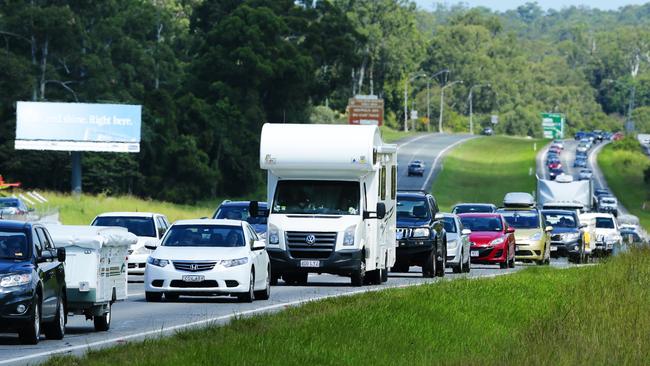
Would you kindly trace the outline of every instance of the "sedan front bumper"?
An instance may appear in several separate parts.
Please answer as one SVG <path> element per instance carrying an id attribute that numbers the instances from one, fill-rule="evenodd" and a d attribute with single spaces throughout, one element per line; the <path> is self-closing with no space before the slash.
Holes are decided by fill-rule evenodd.
<path id="1" fill-rule="evenodd" d="M 213 295 L 239 293 L 245 293 L 249 291 L 251 268 L 250 264 L 231 267 L 224 267 L 217 264 L 212 270 L 195 272 L 178 270 L 171 263 L 163 267 L 147 264 L 146 267 L 144 283 L 146 292 L 160 292 L 190 295 Z M 203 281 L 187 281 L 183 276 L 203 276 Z"/>

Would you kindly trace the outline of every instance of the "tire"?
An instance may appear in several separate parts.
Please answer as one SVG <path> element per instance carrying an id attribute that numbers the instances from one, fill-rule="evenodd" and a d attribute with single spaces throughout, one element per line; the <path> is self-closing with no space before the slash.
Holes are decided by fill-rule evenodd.
<path id="1" fill-rule="evenodd" d="M 362 260 L 360 263 L 360 267 L 359 269 L 352 272 L 351 277 L 351 285 L 357 287 L 359 287 L 363 285 L 365 281 L 366 275 L 365 265 L 365 261 Z"/>
<path id="2" fill-rule="evenodd" d="M 160 302 L 162 299 L 162 293 L 156 292 L 145 292 L 145 300 L 148 302 Z"/>
<path id="3" fill-rule="evenodd" d="M 21 343 L 25 344 L 29 344 L 33 345 L 38 344 L 40 336 L 41 309 L 40 296 L 35 296 L 32 305 L 32 314 L 30 324 L 27 324 L 20 329 L 18 333 Z"/>
<path id="4" fill-rule="evenodd" d="M 305 286 L 308 282 L 308 273 L 294 273 L 292 274 L 284 274 L 282 278 L 285 282 L 286 283 L 291 286 L 296 286 L 300 285 Z"/>
<path id="5" fill-rule="evenodd" d="M 397 261 L 391 269 L 391 272 L 396 273 L 408 273 L 410 268 L 409 264 L 398 262 Z"/>
<path id="6" fill-rule="evenodd" d="M 466 264 L 464 267 L 464 273 L 470 273 L 471 271 L 471 259 L 468 257 Z"/>
<path id="7" fill-rule="evenodd" d="M 382 272 L 382 270 L 378 268 L 378 269 L 371 271 L 370 271 L 366 273 L 365 284 L 370 285 L 376 285 L 381 284 Z"/>
<path id="8" fill-rule="evenodd" d="M 435 273 L 437 277 L 444 277 L 445 275 L 446 261 L 446 249 L 447 245 L 446 240 L 442 243 L 443 249 L 442 260 L 440 261 L 436 261 L 436 264 Z M 434 260 L 435 258 L 435 251 L 434 253 Z"/>
<path id="9" fill-rule="evenodd" d="M 56 311 L 56 315 L 54 319 L 51 323 L 44 325 L 44 333 L 48 339 L 59 340 L 63 339 L 65 334 L 65 310 L 63 298 L 60 298 L 57 307 Z"/>
<path id="10" fill-rule="evenodd" d="M 265 290 L 255 291 L 254 294 L 255 299 L 263 300 L 267 300 L 270 298 L 271 290 L 271 280 L 272 276 L 271 274 L 270 267 L 267 271 L 266 284 Z"/>
<path id="11" fill-rule="evenodd" d="M 249 290 L 245 293 L 241 294 L 237 294 L 237 298 L 239 302 L 250 303 L 252 303 L 255 297 L 254 290 L 254 273 L 255 272 L 251 271 L 249 285 Z"/>
<path id="12" fill-rule="evenodd" d="M 179 294 L 173 293 L 166 293 L 164 294 L 165 300 L 170 301 L 177 301 L 179 298 Z"/>
<path id="13" fill-rule="evenodd" d="M 388 272 L 389 270 L 386 266 L 382 271 L 381 282 L 384 283 L 388 281 Z"/>
<path id="14" fill-rule="evenodd" d="M 112 306 L 109 302 L 108 308 L 108 312 L 103 315 L 99 316 L 94 316 L 93 320 L 94 324 L 94 327 L 96 331 L 107 331 L 111 328 L 110 327 L 112 315 Z"/>
<path id="15" fill-rule="evenodd" d="M 510 261 L 510 268 L 515 268 L 516 264 L 516 260 L 514 254 L 512 258 L 513 259 L 508 260 Z"/>
<path id="16" fill-rule="evenodd" d="M 435 259 L 435 249 L 430 252 L 430 253 L 427 257 L 422 267 L 422 274 L 424 278 L 434 278 L 437 272 L 437 262 Z"/>
<path id="17" fill-rule="evenodd" d="M 457 274 L 464 273 L 464 266 L 462 262 L 457 265 L 452 267 L 452 269 L 453 273 Z"/>

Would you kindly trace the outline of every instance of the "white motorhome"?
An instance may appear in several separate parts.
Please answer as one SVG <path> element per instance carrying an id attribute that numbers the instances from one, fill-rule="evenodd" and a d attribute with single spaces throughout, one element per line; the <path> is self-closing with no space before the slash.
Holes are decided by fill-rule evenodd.
<path id="1" fill-rule="evenodd" d="M 380 283 L 387 280 L 387 271 L 395 263 L 396 195 L 397 171 L 396 146 L 383 143 L 378 126 L 293 124 L 266 124 L 262 129 L 260 152 L 260 167 L 267 171 L 268 216 L 267 249 L 272 262 L 273 283 L 281 277 L 289 284 L 306 284 L 308 273 L 326 273 L 350 276 L 352 284 L 358 286 L 368 283 Z"/>
<path id="2" fill-rule="evenodd" d="M 537 179 L 537 204 L 544 209 L 560 209 L 576 211 L 578 214 L 592 210 L 592 206 L 593 184 L 591 180 L 586 180 L 574 181 L 572 176 L 563 174 L 553 180 Z"/>

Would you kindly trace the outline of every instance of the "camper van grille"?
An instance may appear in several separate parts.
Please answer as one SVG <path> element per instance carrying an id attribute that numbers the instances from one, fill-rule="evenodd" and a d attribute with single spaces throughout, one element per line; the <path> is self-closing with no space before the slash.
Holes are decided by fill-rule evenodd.
<path id="1" fill-rule="evenodd" d="M 325 259 L 329 257 L 333 251 L 336 245 L 337 233 L 333 232 L 322 232 L 318 233 L 306 232 L 287 232 L 286 240 L 290 253 L 293 258 L 322 259 Z"/>
<path id="2" fill-rule="evenodd" d="M 208 271 L 213 269 L 216 263 L 217 262 L 183 262 L 175 261 L 173 262 L 175 269 L 185 271 L 191 272 Z"/>

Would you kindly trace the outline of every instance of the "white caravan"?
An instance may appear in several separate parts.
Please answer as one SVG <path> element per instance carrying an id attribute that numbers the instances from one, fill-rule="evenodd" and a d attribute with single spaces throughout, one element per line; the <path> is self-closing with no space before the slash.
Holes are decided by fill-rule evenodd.
<path id="1" fill-rule="evenodd" d="M 366 283 L 380 283 L 387 280 L 387 271 L 395 263 L 396 194 L 397 172 L 396 145 L 384 144 L 378 126 L 293 124 L 267 124 L 262 129 L 260 152 L 260 167 L 267 171 L 268 216 L 267 250 L 272 262 L 272 283 L 282 277 L 287 284 L 306 284 L 308 273 L 326 273 L 350 276 L 353 285 L 360 286 Z M 251 212 L 258 210 L 251 206 Z"/>
<path id="2" fill-rule="evenodd" d="M 593 185 L 592 180 L 586 180 L 574 181 L 572 176 L 563 174 L 558 176 L 555 180 L 547 180 L 538 178 L 537 183 L 537 199 L 538 207 L 545 209 L 552 209 L 571 210 L 575 211 L 579 214 L 583 212 L 590 211 L 592 207 Z"/>

